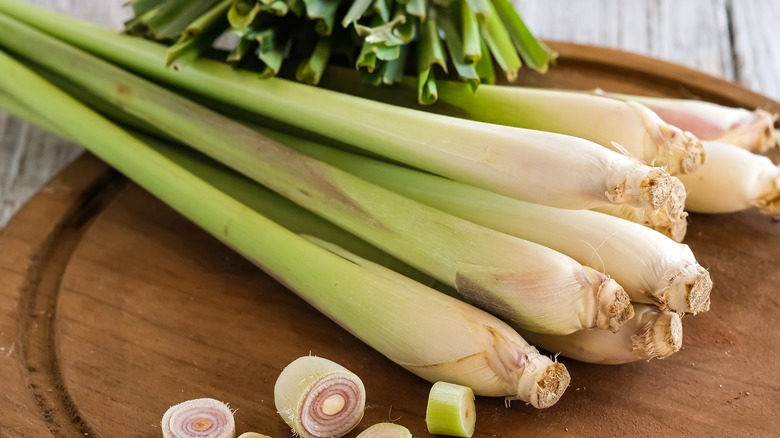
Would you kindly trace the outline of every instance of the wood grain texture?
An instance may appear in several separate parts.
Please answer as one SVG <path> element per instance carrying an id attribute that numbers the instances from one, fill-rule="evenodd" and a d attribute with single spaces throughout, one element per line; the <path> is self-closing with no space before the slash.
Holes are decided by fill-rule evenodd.
<path id="1" fill-rule="evenodd" d="M 159 437 L 159 420 L 166 407 L 189 398 L 208 396 L 227 401 L 236 409 L 238 431 L 258 430 L 279 438 L 290 432 L 273 407 L 272 385 L 280 370 L 295 357 L 311 353 L 334 359 L 362 376 L 369 396 L 364 423 L 350 437 L 374 422 L 392 419 L 410 428 L 416 437 L 427 436 L 423 415 L 429 385 L 389 362 L 230 250 L 139 189 L 87 155 L 27 204 L 0 235 L 0 283 L 8 286 L 0 291 L 0 345 L 8 349 L 0 363 L 0 373 L 13 378 L 0 380 L 0 436 Z M 614 436 L 718 436 L 741 437 L 772 436 L 780 427 L 780 373 L 776 368 L 776 336 L 770 328 L 780 324 L 776 261 L 780 255 L 780 229 L 772 220 L 753 211 L 730 215 L 692 216 L 687 242 L 715 281 L 711 312 L 685 318 L 684 350 L 665 360 L 606 367 L 566 361 L 573 383 L 559 404 L 540 411 L 517 403 L 506 409 L 502 399 L 480 397 L 477 402 L 477 437 L 556 436 L 589 437 Z M 705 75 L 632 55 L 615 63 L 615 52 L 570 45 L 558 45 L 563 58 L 554 76 L 526 75 L 540 86 L 579 87 L 585 78 L 611 90 L 638 93 L 646 90 L 675 97 L 692 92 L 735 104 L 753 107 L 758 102 L 780 112 L 780 104 Z"/>

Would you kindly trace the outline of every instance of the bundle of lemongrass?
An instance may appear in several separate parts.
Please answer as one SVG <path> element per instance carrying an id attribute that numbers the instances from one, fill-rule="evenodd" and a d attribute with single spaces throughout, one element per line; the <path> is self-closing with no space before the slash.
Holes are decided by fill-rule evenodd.
<path id="1" fill-rule="evenodd" d="M 555 58 L 555 53 L 533 36 L 509 0 L 448 0 L 444 1 L 408 0 L 130 0 L 135 16 L 126 23 L 127 32 L 168 44 L 166 63 L 176 68 L 182 68 L 217 45 L 228 52 L 219 56 L 232 64 L 252 68 L 265 77 L 276 76 L 285 70 L 299 81 L 317 85 L 330 62 L 349 62 L 360 70 L 363 81 L 377 85 L 399 83 L 408 63 L 411 58 L 418 67 L 417 89 L 420 102 L 431 103 L 437 99 L 435 65 L 445 74 L 451 69 L 474 89 L 481 83 L 495 83 L 494 60 L 511 82 L 523 64 L 543 73 Z"/>
<path id="2" fill-rule="evenodd" d="M 681 315 L 708 311 L 712 282 L 682 239 L 685 229 L 685 177 L 707 184 L 717 183 L 706 173 L 716 147 L 702 146 L 693 134 L 702 123 L 676 128 L 634 99 L 579 93 L 482 86 L 475 95 L 461 84 L 441 82 L 448 105 L 428 107 L 427 113 L 346 94 L 374 95 L 372 88 L 348 87 L 338 92 L 277 78 L 258 80 L 257 74 L 198 57 L 178 71 L 165 66 L 166 46 L 118 33 L 11 0 L 0 2 L 0 107 L 73 141 L 78 142 L 268 272 L 342 326 L 404 368 L 432 382 L 443 381 L 469 386 L 476 394 L 520 399 L 540 408 L 554 405 L 570 382 L 566 368 L 526 342 L 570 358 L 599 363 L 618 363 L 668 357 L 682 346 Z M 582 108 L 580 120 L 546 116 L 562 101 Z M 771 205 L 765 193 L 760 200 L 743 200 L 744 205 Z M 766 166 L 751 171 L 763 175 L 772 173 Z M 434 113 L 455 110 L 461 118 Z M 732 141 L 723 129 L 718 141 Z M 711 121 L 708 112 L 693 112 Z M 654 225 L 671 238 L 644 225 Z M 618 116 L 621 123 L 603 123 Z"/>

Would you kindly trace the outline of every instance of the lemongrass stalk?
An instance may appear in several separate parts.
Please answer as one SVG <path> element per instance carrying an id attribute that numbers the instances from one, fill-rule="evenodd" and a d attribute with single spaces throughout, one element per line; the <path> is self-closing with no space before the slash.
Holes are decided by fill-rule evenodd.
<path id="1" fill-rule="evenodd" d="M 683 329 L 681 318 L 677 313 L 662 310 L 650 305 L 636 305 L 636 315 L 615 333 L 589 330 L 562 336 L 541 334 L 524 331 L 521 332 L 525 338 L 541 348 L 568 358 L 596 364 L 620 364 L 644 360 L 667 358 L 681 349 Z"/>
<path id="2" fill-rule="evenodd" d="M 534 202 L 567 208 L 588 208 L 607 203 L 627 203 L 652 210 L 661 206 L 670 193 L 669 176 L 664 170 L 639 164 L 629 158 L 586 141 L 572 137 L 444 117 L 396 107 L 279 79 L 258 81 L 255 73 L 235 70 L 224 64 L 200 59 L 178 73 L 170 71 L 160 64 L 162 47 L 152 42 L 117 34 L 109 30 L 12 0 L 0 2 L 0 11 L 68 42 L 156 79 L 249 111 L 436 173 L 508 195 Z"/>
<path id="3" fill-rule="evenodd" d="M 635 302 L 654 303 L 661 307 L 694 314 L 708 309 L 712 283 L 708 272 L 700 266 L 690 249 L 661 234 L 641 225 L 592 211 L 559 209 L 520 201 L 441 177 L 331 148 L 282 134 L 266 131 L 271 136 L 307 154 L 381 186 L 472 222 L 552 248 L 573 258 L 584 265 L 600 270 L 616 280 Z"/>
<path id="4" fill-rule="evenodd" d="M 667 123 L 647 107 L 632 101 L 624 101 L 598 95 L 577 92 L 509 86 L 480 86 L 476 92 L 460 83 L 451 81 L 438 81 L 440 104 L 420 108 L 426 111 L 489 123 L 553 132 L 583 138 L 618 152 L 626 151 L 630 155 L 656 166 L 663 166 L 672 174 L 689 173 L 699 168 L 706 159 L 701 143 L 695 136 Z M 330 89 L 397 105 L 408 105 L 412 91 L 413 78 L 404 78 L 401 86 L 391 90 L 366 87 L 351 79 L 355 75 L 341 68 L 333 68 L 337 74 L 321 85 Z"/>
<path id="5" fill-rule="evenodd" d="M 235 438 L 235 422 L 233 413 L 227 405 L 217 400 L 209 398 L 201 398 L 183 402 L 169 408 L 165 413 L 161 421 L 162 438 L 184 438 L 191 437 L 214 438 Z"/>
<path id="6" fill-rule="evenodd" d="M 692 212 L 705 213 L 731 213 L 756 207 L 764 214 L 780 214 L 780 169 L 767 157 L 730 144 L 714 142 L 704 142 L 709 159 L 707 164 L 695 173 L 680 177 L 687 191 L 686 208 Z"/>
<path id="7" fill-rule="evenodd" d="M 471 387 L 477 395 L 500 396 L 525 401 L 538 408 L 553 406 L 568 386 L 570 379 L 565 366 L 541 355 L 512 329 L 494 316 L 342 250 L 335 250 L 302 238 L 260 215 L 179 167 L 116 125 L 108 121 L 0 52 L 0 89 L 98 156 L 193 222 L 252 261 L 358 338 L 404 368 L 431 382 L 443 380 Z M 301 260 L 308 261 L 303 270 Z"/>
<path id="8" fill-rule="evenodd" d="M 654 212 L 649 212 L 626 205 L 604 205 L 594 208 L 594 210 L 644 225 L 665 235 L 678 242 L 682 242 L 687 232 L 687 220 L 688 214 L 685 210 L 687 193 L 686 188 L 681 179 L 675 178 L 673 182 L 671 195 L 660 209 Z"/>
<path id="9" fill-rule="evenodd" d="M 16 36 L 28 49 L 48 47 L 46 64 L 107 101 L 118 103 L 124 110 L 335 223 L 400 259 L 455 289 L 468 300 L 522 326 L 536 331 L 562 334 L 586 328 L 615 329 L 633 313 L 626 293 L 614 280 L 551 249 L 474 224 L 399 195 L 299 153 L 249 128 L 184 98 L 45 36 L 0 15 L 0 28 L 14 29 Z M 69 67 L 75 63 L 87 69 L 83 72 Z"/>
<path id="10" fill-rule="evenodd" d="M 649 97 L 645 96 L 608 93 L 598 92 L 618 99 L 636 101 L 646 106 L 657 114 L 665 121 L 684 130 L 689 131 L 702 140 L 732 144 L 754 152 L 764 152 L 777 146 L 774 134 L 774 124 L 779 115 L 760 109 L 751 111 L 746 109 L 726 106 L 700 100 L 671 98 Z"/>
<path id="11" fill-rule="evenodd" d="M 471 437 L 475 431 L 476 419 L 476 411 L 473 391 L 468 387 L 441 381 L 434 383 L 430 391 L 427 404 L 425 420 L 428 432 L 435 435 L 444 435 L 462 437 Z"/>
<path id="12" fill-rule="evenodd" d="M 291 428 L 295 436 L 304 438 L 341 437 L 355 428 L 362 419 L 365 411 L 366 393 L 362 380 L 355 374 L 339 364 L 325 358 L 314 356 L 302 356 L 293 361 L 284 368 L 276 380 L 274 388 L 274 401 L 277 412 Z"/>
<path id="13" fill-rule="evenodd" d="M 398 424 L 386 422 L 373 424 L 361 432 L 356 438 L 412 438 L 413 436 L 408 428 Z"/>

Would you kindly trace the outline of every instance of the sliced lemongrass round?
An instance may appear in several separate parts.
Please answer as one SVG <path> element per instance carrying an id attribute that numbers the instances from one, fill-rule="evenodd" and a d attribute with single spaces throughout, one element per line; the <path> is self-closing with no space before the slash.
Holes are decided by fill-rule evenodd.
<path id="1" fill-rule="evenodd" d="M 426 423 L 428 431 L 435 435 L 445 435 L 463 437 L 471 437 L 474 433 L 476 421 L 476 413 L 473 390 L 465 386 L 439 381 L 432 386 L 429 396 L 426 413 Z"/>
<path id="2" fill-rule="evenodd" d="M 164 415 L 161 422 L 163 438 L 235 438 L 235 424 L 233 413 L 226 404 L 212 398 L 201 398 L 183 402 L 169 408 Z"/>
<path id="3" fill-rule="evenodd" d="M 262 434 L 255 432 L 246 432 L 242 434 L 237 438 L 272 438 L 268 435 Z"/>
<path id="4" fill-rule="evenodd" d="M 382 423 L 378 423 L 371 426 L 360 433 L 356 438 L 413 438 L 411 432 L 406 427 L 394 423 L 384 422 Z"/>
<path id="5" fill-rule="evenodd" d="M 276 410 L 296 434 L 304 438 L 327 437 L 339 437 L 345 435 L 355 427 L 363 417 L 365 405 L 365 388 L 359 377 L 339 364 L 324 358 L 313 356 L 303 356 L 290 363 L 282 372 L 277 379 L 274 390 Z"/>

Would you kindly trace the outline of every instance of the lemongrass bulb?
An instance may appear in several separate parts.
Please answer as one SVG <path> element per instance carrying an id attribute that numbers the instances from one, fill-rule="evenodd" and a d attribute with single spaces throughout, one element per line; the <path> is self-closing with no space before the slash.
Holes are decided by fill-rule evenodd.
<path id="1" fill-rule="evenodd" d="M 468 387 L 441 381 L 434 383 L 430 391 L 426 411 L 426 423 L 428 431 L 435 435 L 445 435 L 461 437 L 471 437 L 474 433 L 476 421 L 476 412 L 473 391 Z"/>
<path id="2" fill-rule="evenodd" d="M 339 364 L 324 358 L 313 356 L 303 356 L 293 361 L 280 373 L 274 388 L 275 405 L 278 413 L 297 435 L 305 438 L 338 437 L 345 435 L 355 427 L 363 417 L 365 405 L 365 388 L 359 377 Z"/>
<path id="3" fill-rule="evenodd" d="M 386 422 L 378 423 L 371 426 L 360 433 L 356 438 L 412 438 L 413 436 L 408 428 L 398 424 Z"/>
<path id="4" fill-rule="evenodd" d="M 742 108 L 731 107 L 698 100 L 636 96 L 614 95 L 617 97 L 639 101 L 653 111 L 665 121 L 681 129 L 689 131 L 702 140 L 723 142 L 756 152 L 763 152 L 775 146 L 774 125 L 777 115 L 760 109 L 753 111 Z"/>
<path id="5" fill-rule="evenodd" d="M 600 364 L 619 364 L 656 358 L 663 359 L 677 352 L 681 348 L 683 331 L 681 317 L 677 313 L 661 310 L 654 306 L 643 304 L 635 304 L 635 316 L 623 325 L 617 333 L 592 330 L 585 330 L 568 335 L 551 335 L 522 331 L 522 335 L 531 342 L 546 350 L 573 359 L 585 362 Z"/>
<path id="6" fill-rule="evenodd" d="M 780 169 L 769 158 L 729 144 L 714 142 L 703 142 L 709 158 L 708 163 L 692 174 L 680 176 L 687 190 L 686 208 L 692 212 L 707 213 L 729 213 L 756 207 L 763 213 L 772 214 L 780 213 Z"/>
<path id="7" fill-rule="evenodd" d="M 233 413 L 227 405 L 217 400 L 209 398 L 201 398 L 183 402 L 169 408 L 164 415 L 161 422 L 162 434 L 164 438 L 235 438 L 235 424 Z"/>

